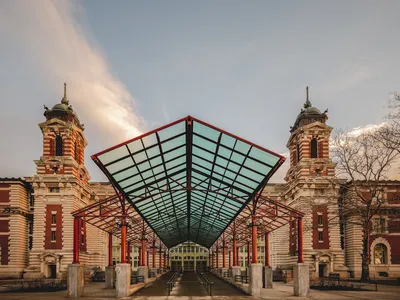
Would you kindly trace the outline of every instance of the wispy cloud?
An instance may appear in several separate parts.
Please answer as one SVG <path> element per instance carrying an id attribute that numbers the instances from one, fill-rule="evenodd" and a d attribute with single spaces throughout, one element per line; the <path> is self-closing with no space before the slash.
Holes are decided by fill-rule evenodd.
<path id="1" fill-rule="evenodd" d="M 83 30 L 82 24 L 85 18 L 83 9 L 78 2 L 61 0 L 49 1 L 40 0 L 32 1 L 13 1 L 2 2 L 0 10 L 0 27 L 3 32 L 27 49 L 26 55 L 31 57 L 35 62 L 38 68 L 37 74 L 47 80 L 49 86 L 60 86 L 60 99 L 61 97 L 63 81 L 68 83 L 68 95 L 74 108 L 78 113 L 81 120 L 106 132 L 118 132 L 110 139 L 117 140 L 130 138 L 140 134 L 143 125 L 143 121 L 135 109 L 133 97 L 117 77 L 112 74 L 104 55 L 94 41 L 87 34 L 89 29 Z M 45 103 L 49 106 L 56 103 Z"/>

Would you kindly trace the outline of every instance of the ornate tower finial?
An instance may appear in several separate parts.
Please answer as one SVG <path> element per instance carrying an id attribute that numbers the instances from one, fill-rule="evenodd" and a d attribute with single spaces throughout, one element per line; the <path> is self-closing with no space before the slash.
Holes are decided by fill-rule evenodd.
<path id="1" fill-rule="evenodd" d="M 69 104 L 69 102 L 67 98 L 66 86 L 67 86 L 65 82 L 64 85 L 64 97 L 62 99 L 61 103 L 67 105 Z"/>
<path id="2" fill-rule="evenodd" d="M 307 85 L 306 90 L 306 101 L 304 105 L 304 108 L 312 107 L 312 105 L 309 99 L 309 89 Z"/>

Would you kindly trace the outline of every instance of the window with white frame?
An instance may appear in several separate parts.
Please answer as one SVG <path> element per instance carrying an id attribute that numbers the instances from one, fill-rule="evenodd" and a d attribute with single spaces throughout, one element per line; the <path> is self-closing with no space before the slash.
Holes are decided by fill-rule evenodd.
<path id="1" fill-rule="evenodd" d="M 57 213 L 52 211 L 51 214 L 51 224 L 53 225 L 57 223 Z"/>
<path id="2" fill-rule="evenodd" d="M 56 242 L 56 230 L 55 229 L 51 231 L 51 242 Z"/>

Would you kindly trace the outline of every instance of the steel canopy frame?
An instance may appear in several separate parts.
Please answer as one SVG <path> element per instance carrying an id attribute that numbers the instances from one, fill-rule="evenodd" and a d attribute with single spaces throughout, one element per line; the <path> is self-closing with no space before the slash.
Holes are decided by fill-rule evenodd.
<path id="1" fill-rule="evenodd" d="M 124 219 L 124 216 L 120 199 L 120 195 L 114 195 L 72 212 L 73 217 L 82 219 L 84 222 L 96 227 L 118 238 L 121 238 L 120 220 Z M 131 244 L 141 248 L 141 239 L 143 236 L 147 239 L 149 244 L 157 243 L 157 245 L 165 248 L 161 242 L 155 238 L 154 232 L 151 229 L 135 210 L 130 207 L 126 210 L 125 217 L 128 224 L 126 240 Z"/>
<path id="2" fill-rule="evenodd" d="M 255 216 L 257 220 L 258 235 L 265 235 L 266 233 L 270 233 L 279 228 L 289 223 L 290 221 L 304 217 L 305 214 L 289 206 L 274 200 L 261 194 L 256 204 Z M 213 246 L 224 243 L 229 248 L 233 249 L 233 238 L 224 239 L 224 237 L 235 237 L 236 246 L 239 247 L 244 245 L 251 240 L 251 227 L 253 214 L 251 205 L 249 203 L 247 209 L 244 209 L 236 219 L 230 225 L 214 244 Z"/>
<path id="3" fill-rule="evenodd" d="M 161 240 L 169 248 L 186 241 L 191 241 L 209 248 L 252 199 L 257 198 L 269 179 L 286 159 L 282 156 L 195 118 L 188 116 L 91 156 L 110 181 Z"/>

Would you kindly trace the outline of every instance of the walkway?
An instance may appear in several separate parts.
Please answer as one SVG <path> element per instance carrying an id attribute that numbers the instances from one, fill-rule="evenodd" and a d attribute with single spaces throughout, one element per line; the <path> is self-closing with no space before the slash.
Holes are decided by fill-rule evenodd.
<path id="1" fill-rule="evenodd" d="M 207 277 L 212 281 L 214 282 L 214 284 L 212 288 L 212 295 L 215 296 L 241 296 L 241 298 L 245 298 L 246 297 L 251 298 L 245 293 L 241 290 L 233 286 L 227 282 L 221 279 L 217 276 L 211 273 L 206 273 Z"/>
<path id="2" fill-rule="evenodd" d="M 168 280 L 172 277 L 174 273 L 172 272 L 168 272 L 149 284 L 132 295 L 133 296 L 168 296 L 167 285 Z"/>
<path id="3" fill-rule="evenodd" d="M 180 278 L 176 281 L 175 287 L 171 293 L 171 296 L 208 296 L 206 291 L 195 272 L 184 272 Z M 167 282 L 172 276 L 174 273 L 170 272 L 165 274 L 157 280 L 132 295 L 133 296 L 167 296 Z M 227 283 L 211 273 L 207 273 L 207 275 L 214 284 L 212 290 L 213 296 L 241 296 L 242 299 L 247 294 Z"/>

